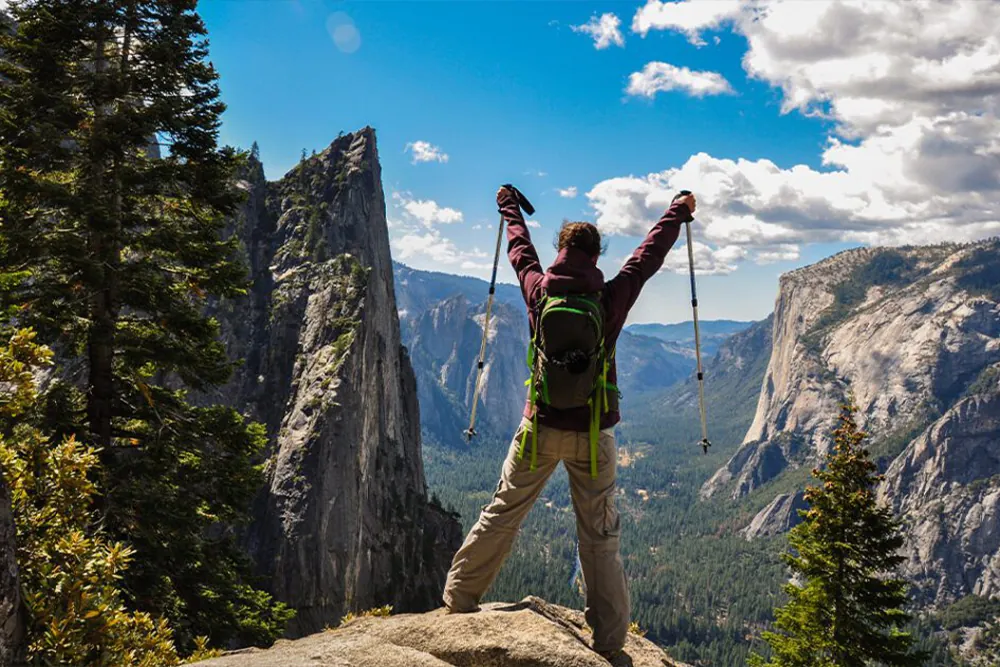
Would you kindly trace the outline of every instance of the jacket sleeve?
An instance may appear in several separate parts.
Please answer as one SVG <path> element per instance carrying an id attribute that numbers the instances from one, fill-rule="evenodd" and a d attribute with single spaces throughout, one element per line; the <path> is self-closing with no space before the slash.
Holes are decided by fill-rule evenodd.
<path id="1" fill-rule="evenodd" d="M 534 307 L 544 275 L 536 250 L 531 240 L 529 232 L 518 205 L 512 196 L 508 196 L 500 201 L 499 211 L 507 224 L 508 256 L 509 260 L 517 275 L 524 299 L 528 308 Z"/>
<path id="2" fill-rule="evenodd" d="M 645 282 L 660 270 L 667 254 L 678 238 L 681 224 L 692 219 L 689 208 L 686 204 L 678 202 L 671 205 L 650 231 L 619 272 L 607 285 L 608 311 L 610 321 L 623 325 L 629 311 L 637 299 Z"/>

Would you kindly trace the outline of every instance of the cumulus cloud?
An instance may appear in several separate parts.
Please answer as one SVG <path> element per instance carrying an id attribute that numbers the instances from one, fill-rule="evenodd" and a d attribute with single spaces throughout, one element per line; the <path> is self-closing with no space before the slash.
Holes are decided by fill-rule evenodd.
<path id="1" fill-rule="evenodd" d="M 742 65 L 748 74 L 781 90 L 783 111 L 817 115 L 834 121 L 821 157 L 822 169 L 801 165 L 780 167 L 769 160 L 721 159 L 699 152 L 679 167 L 649 174 L 607 179 L 586 193 L 603 229 L 609 233 L 643 234 L 679 188 L 693 189 L 700 198 L 694 231 L 722 270 L 746 259 L 762 263 L 797 259 L 801 244 L 831 241 L 891 244 L 973 240 L 1000 231 L 1000 69 L 1000 3 L 971 1 L 889 3 L 883 2 L 756 0 L 739 3 L 650 1 L 634 15 L 633 30 L 644 35 L 653 30 L 676 30 L 698 44 L 704 31 L 728 25 L 746 38 L 748 46 Z"/>
<path id="2" fill-rule="evenodd" d="M 736 246 L 727 246 L 719 248 L 712 248 L 705 244 L 694 240 L 692 244 L 695 268 L 698 275 L 724 275 L 734 272 L 739 264 L 747 255 L 747 251 L 743 248 Z M 669 253 L 662 269 L 683 274 L 689 273 L 689 260 L 685 247 L 682 251 Z"/>
<path id="3" fill-rule="evenodd" d="M 528 227 L 535 228 L 540 228 L 541 224 L 533 219 L 529 219 L 525 221 Z"/>
<path id="4" fill-rule="evenodd" d="M 679 90 L 696 97 L 732 93 L 733 91 L 727 80 L 719 73 L 707 71 L 696 71 L 662 62 L 655 61 L 646 64 L 642 71 L 633 73 L 629 76 L 629 81 L 626 91 L 629 95 L 651 98 L 659 92 Z"/>
<path id="5" fill-rule="evenodd" d="M 645 37 L 649 31 L 672 29 L 685 33 L 691 43 L 701 47 L 706 44 L 699 34 L 706 29 L 718 28 L 726 21 L 738 15 L 741 9 L 741 2 L 737 0 L 717 0 L 710 2 L 662 2 L 658 0 L 651 0 L 635 14 L 632 25 L 632 31 Z"/>
<path id="6" fill-rule="evenodd" d="M 420 231 L 413 231 L 392 240 L 392 244 L 395 258 L 403 261 L 417 259 L 427 260 L 435 264 L 467 270 L 485 269 L 490 267 L 488 254 L 477 249 L 470 251 L 464 251 L 458 248 L 452 241 L 441 235 L 439 231 L 435 229 Z"/>
<path id="7" fill-rule="evenodd" d="M 759 264 L 768 264 L 783 261 L 793 261 L 799 259 L 800 254 L 799 247 L 793 244 L 781 244 L 770 248 L 766 247 L 758 249 L 755 254 L 755 261 Z"/>
<path id="8" fill-rule="evenodd" d="M 613 45 L 624 47 L 624 38 L 620 30 L 621 20 L 613 13 L 604 13 L 599 18 L 595 15 L 585 24 L 571 27 L 573 31 L 590 35 L 594 41 L 595 49 L 601 50 Z"/>
<path id="9" fill-rule="evenodd" d="M 452 208 L 441 206 L 433 200 L 423 200 L 413 199 L 408 196 L 397 192 L 393 194 L 394 205 L 402 210 L 405 216 L 417 221 L 427 228 L 437 224 L 451 224 L 460 222 L 464 219 L 462 212 Z"/>
<path id="10" fill-rule="evenodd" d="M 574 185 L 564 189 L 557 189 L 559 196 L 565 198 L 575 198 L 578 193 L 578 188 Z"/>
<path id="11" fill-rule="evenodd" d="M 441 148 L 425 141 L 415 141 L 407 144 L 405 150 L 412 153 L 412 160 L 413 164 L 432 162 L 439 162 L 444 163 L 448 162 L 449 158 L 448 154 L 443 152 Z"/>

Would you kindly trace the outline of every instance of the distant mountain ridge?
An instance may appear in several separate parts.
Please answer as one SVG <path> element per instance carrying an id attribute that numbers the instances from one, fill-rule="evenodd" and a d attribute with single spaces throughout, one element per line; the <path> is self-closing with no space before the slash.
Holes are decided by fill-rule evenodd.
<path id="1" fill-rule="evenodd" d="M 693 356 L 695 339 L 693 321 L 666 324 L 656 323 L 631 324 L 625 328 L 630 333 L 658 338 L 671 344 L 680 352 L 686 351 Z M 755 322 L 728 320 L 708 320 L 698 322 L 703 361 L 717 353 L 722 343 L 731 336 L 747 329 Z"/>

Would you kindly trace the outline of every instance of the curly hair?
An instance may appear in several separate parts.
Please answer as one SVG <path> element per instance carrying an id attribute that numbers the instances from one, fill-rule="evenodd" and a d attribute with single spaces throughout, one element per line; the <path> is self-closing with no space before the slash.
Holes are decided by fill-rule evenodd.
<path id="1" fill-rule="evenodd" d="M 597 257 L 604 253 L 605 249 L 600 233 L 595 225 L 585 222 L 564 222 L 559 232 L 556 245 L 558 251 L 567 248 L 576 248 L 581 250 L 591 257 Z"/>

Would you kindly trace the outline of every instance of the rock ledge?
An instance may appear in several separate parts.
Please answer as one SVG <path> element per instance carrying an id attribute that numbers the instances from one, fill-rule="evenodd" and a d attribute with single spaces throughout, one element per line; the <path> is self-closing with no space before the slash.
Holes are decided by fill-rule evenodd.
<path id="1" fill-rule="evenodd" d="M 590 635 L 581 612 L 550 604 L 538 598 L 529 597 L 516 604 L 496 603 L 484 605 L 481 613 L 450 615 L 438 610 L 423 614 L 403 614 L 386 618 L 359 618 L 337 628 L 296 640 L 281 640 L 269 649 L 246 649 L 198 664 L 204 667 L 570 667 L 606 667 L 610 664 L 590 649 Z M 635 667 L 684 667 L 647 639 L 630 634 L 625 648 Z"/>

